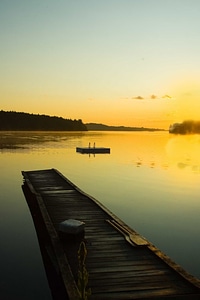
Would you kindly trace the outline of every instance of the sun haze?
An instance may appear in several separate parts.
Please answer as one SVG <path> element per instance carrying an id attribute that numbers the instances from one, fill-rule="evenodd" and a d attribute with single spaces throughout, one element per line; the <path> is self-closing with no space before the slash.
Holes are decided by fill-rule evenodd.
<path id="1" fill-rule="evenodd" d="M 1 66 L 0 71 L 0 109 L 42 114 L 54 115 L 74 119 L 82 119 L 84 123 L 93 122 L 115 125 L 136 126 L 168 128 L 170 123 L 193 118 L 197 119 L 200 112 L 199 98 L 200 62 L 199 56 L 200 50 L 199 30 L 200 26 L 200 0 L 170 0 L 166 1 L 152 0 L 129 1 L 125 0 L 93 1 L 87 0 L 67 1 L 28 1 L 24 0 L 16 1 L 1 0 L 0 5 Z"/>
<path id="2" fill-rule="evenodd" d="M 200 87 L 196 79 L 196 78 L 192 80 L 188 79 L 179 84 L 174 92 L 175 95 L 176 93 L 176 100 L 174 103 L 174 119 L 179 122 L 186 120 L 200 120 Z"/>

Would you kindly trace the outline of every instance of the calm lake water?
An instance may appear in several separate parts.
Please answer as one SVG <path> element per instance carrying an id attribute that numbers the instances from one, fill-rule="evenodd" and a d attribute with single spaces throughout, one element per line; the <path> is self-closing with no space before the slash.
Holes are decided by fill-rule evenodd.
<path id="1" fill-rule="evenodd" d="M 200 135 L 181 136 L 177 135 L 171 135 L 167 132 L 0 132 L 0 216 L 0 234 L 1 238 L 0 257 L 1 262 L 0 283 L 0 299 L 6 300 L 27 299 L 32 300 L 51 299 L 51 294 L 49 290 L 32 219 L 21 188 L 23 181 L 21 171 L 51 168 L 56 168 L 84 191 L 100 201 L 119 217 L 134 229 L 144 236 L 194 276 L 200 278 L 200 174 Z M 76 147 L 95 143 L 97 147 L 111 147 L 111 154 L 86 155 L 76 153 Z"/>

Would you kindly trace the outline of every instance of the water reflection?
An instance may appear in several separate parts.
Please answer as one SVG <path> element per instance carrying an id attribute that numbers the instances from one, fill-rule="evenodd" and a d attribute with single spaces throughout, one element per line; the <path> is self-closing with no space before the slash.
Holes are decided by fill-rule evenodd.
<path id="1" fill-rule="evenodd" d="M 5 278 L 9 278 L 9 283 L 14 281 L 15 285 L 20 285 L 21 280 L 26 272 L 33 280 L 33 284 L 27 285 L 19 293 L 20 297 L 14 299 L 23 299 L 24 290 L 26 287 L 26 293 L 35 290 L 35 286 L 42 286 L 40 291 L 43 295 L 45 282 L 41 280 L 37 285 L 37 279 L 44 276 L 37 276 L 37 271 L 41 266 L 41 260 L 34 256 L 40 251 L 34 248 L 37 240 L 33 236 L 34 229 L 21 189 L 22 179 L 21 170 L 29 170 L 51 168 L 57 169 L 83 190 L 97 199 L 132 227 L 148 239 L 194 275 L 200 277 L 200 241 L 195 238 L 199 235 L 200 221 L 199 217 L 200 209 L 199 193 L 200 145 L 200 136 L 176 136 L 170 135 L 166 132 L 41 132 L 0 132 L 0 168 L 4 171 L 0 173 L 0 185 L 1 193 L 0 210 L 2 214 L 3 225 L 0 229 L 2 245 L 9 245 L 9 251 L 4 249 L 2 257 L 4 257 L 2 264 Z M 84 147 L 90 143 L 111 148 L 111 155 L 82 155 L 76 153 L 76 147 Z M 15 267 L 11 272 L 7 273 L 7 266 L 10 261 L 15 262 Z M 13 222 L 16 236 L 22 239 L 12 238 L 13 233 L 10 224 L 10 219 Z M 25 251 L 28 266 L 22 265 L 22 256 Z M 5 295 L 12 292 L 6 285 Z M 45 299 L 44 295 L 42 298 L 32 296 L 28 299 Z M 12 257 L 12 249 L 17 249 Z M 26 252 L 28 242 L 31 246 Z M 187 243 L 184 242 L 187 236 Z"/>
<path id="2" fill-rule="evenodd" d="M 192 171 L 199 174 L 200 164 L 200 135 L 170 135 L 166 132 L 161 132 L 150 133 L 142 132 L 138 133 L 124 132 L 98 132 L 32 132 L 34 131 L 25 132 L 21 131 L 17 132 L 1 131 L 0 134 L 0 152 L 9 150 L 12 152 L 24 150 L 38 151 L 41 148 L 45 149 L 52 148 L 59 148 L 84 147 L 84 143 L 89 144 L 94 144 L 103 138 L 106 142 L 106 146 L 111 147 L 115 155 L 119 155 L 122 161 L 128 158 L 132 158 L 134 164 L 137 168 L 144 167 L 148 167 L 153 169 L 160 168 L 166 171 L 171 166 L 176 166 L 180 170 L 184 170 L 188 168 Z M 88 157 L 95 157 L 95 154 L 89 154 Z"/>
<path id="3" fill-rule="evenodd" d="M 168 158 L 171 164 L 175 164 L 180 170 L 184 170 L 187 168 L 196 173 L 199 173 L 200 165 L 200 155 L 199 157 L 200 149 L 200 135 L 186 135 L 184 136 L 180 135 L 176 135 L 169 139 L 169 140 L 166 145 L 166 152 L 168 156 Z"/>
<path id="4" fill-rule="evenodd" d="M 199 173 L 200 169 L 200 135 L 191 135 L 187 136 L 177 135 L 173 136 L 164 134 L 163 136 L 156 133 L 153 138 L 153 143 L 152 141 L 152 137 L 143 135 L 143 139 L 133 142 L 136 150 L 132 150 L 134 145 L 130 145 L 130 140 L 126 145 L 126 140 L 123 140 L 123 144 L 128 146 L 130 150 L 126 150 L 126 153 L 129 153 L 131 148 L 132 153 L 136 151 L 138 155 L 134 161 L 135 166 L 138 168 L 142 167 L 155 168 L 160 168 L 166 171 L 170 167 L 176 167 L 180 170 L 190 169 L 192 172 Z"/>
<path id="5" fill-rule="evenodd" d="M 28 149 L 28 148 L 37 146 L 49 143 L 59 143 L 71 140 L 79 140 L 83 135 L 84 137 L 84 132 L 63 132 L 55 131 L 57 132 L 35 131 L 20 131 L 14 132 L 4 131 L 0 131 L 0 149 Z"/>

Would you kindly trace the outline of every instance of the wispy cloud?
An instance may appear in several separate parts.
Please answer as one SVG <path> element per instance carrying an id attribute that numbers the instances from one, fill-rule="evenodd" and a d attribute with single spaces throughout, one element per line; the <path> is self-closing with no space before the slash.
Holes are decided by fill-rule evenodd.
<path id="1" fill-rule="evenodd" d="M 164 99 L 171 99 L 173 98 L 169 95 L 167 94 L 161 97 Z"/>
<path id="2" fill-rule="evenodd" d="M 137 97 L 132 97 L 132 99 L 141 100 L 145 99 L 141 96 L 135 96 Z"/>
<path id="3" fill-rule="evenodd" d="M 157 100 L 163 99 L 170 100 L 168 99 L 173 99 L 173 97 L 167 94 L 166 94 L 162 96 L 158 96 L 155 94 L 150 94 L 152 95 L 145 97 L 146 96 L 137 95 L 139 96 L 134 96 L 130 98 L 128 97 L 124 97 L 124 99 L 140 100 L 152 100 L 159 99 Z"/>

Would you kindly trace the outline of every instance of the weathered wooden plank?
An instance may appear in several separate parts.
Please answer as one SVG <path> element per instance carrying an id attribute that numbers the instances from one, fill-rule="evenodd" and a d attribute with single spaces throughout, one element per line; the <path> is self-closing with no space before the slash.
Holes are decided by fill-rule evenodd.
<path id="1" fill-rule="evenodd" d="M 144 284 L 144 282 L 153 281 L 163 281 L 164 277 L 167 280 L 169 275 L 172 275 L 171 277 L 171 281 L 175 281 L 176 283 L 176 276 L 173 277 L 173 276 L 170 272 L 166 270 L 160 271 L 162 270 L 160 270 L 155 273 L 151 272 L 145 274 L 145 272 L 135 272 L 129 271 L 117 273 L 110 273 L 106 272 L 100 277 L 97 273 L 93 273 L 90 277 L 91 281 L 93 282 L 97 282 L 99 281 L 98 285 L 99 285 L 101 280 L 107 281 L 106 282 L 106 284 L 109 284 L 110 280 L 114 280 L 116 284 L 116 282 L 118 282 L 122 283 L 121 279 L 124 278 L 123 282 L 127 282 L 130 281 L 132 285 L 136 282 L 140 282 L 140 283 Z"/>
<path id="2" fill-rule="evenodd" d="M 144 284 L 140 284 L 138 283 L 134 285 L 132 282 L 132 285 L 128 284 L 128 282 L 122 281 L 124 282 L 119 281 L 118 284 L 114 282 L 109 284 L 109 286 L 104 284 L 106 283 L 104 281 L 101 286 L 101 292 L 107 291 L 109 288 L 109 291 L 116 292 L 121 292 L 125 291 L 126 292 L 131 291 L 136 293 L 139 289 L 141 291 L 158 290 L 156 291 L 166 289 L 171 290 L 171 293 L 176 293 L 180 291 L 175 284 L 175 281 L 173 286 L 171 283 L 170 285 L 168 281 L 163 281 L 155 283 L 156 282 L 146 282 L 145 287 Z M 95 291 L 95 287 L 93 286 L 92 285 L 93 291 Z M 99 288 L 100 287 L 97 287 L 97 291 Z"/>
<path id="3" fill-rule="evenodd" d="M 192 299 L 190 294 L 174 294 L 172 297 L 172 290 L 170 289 L 162 289 L 160 290 L 154 290 L 138 291 L 134 293 L 132 291 L 128 292 L 100 292 L 95 293 L 94 291 L 90 298 L 92 300 L 100 300 L 104 299 L 109 300 L 113 299 L 117 300 L 140 299 L 145 300 L 150 299 L 149 296 L 151 293 L 151 299 L 162 300 L 166 298 L 166 299 L 175 300 L 179 300 L 177 299 L 184 300 L 199 300 L 199 295 L 192 295 Z"/>

